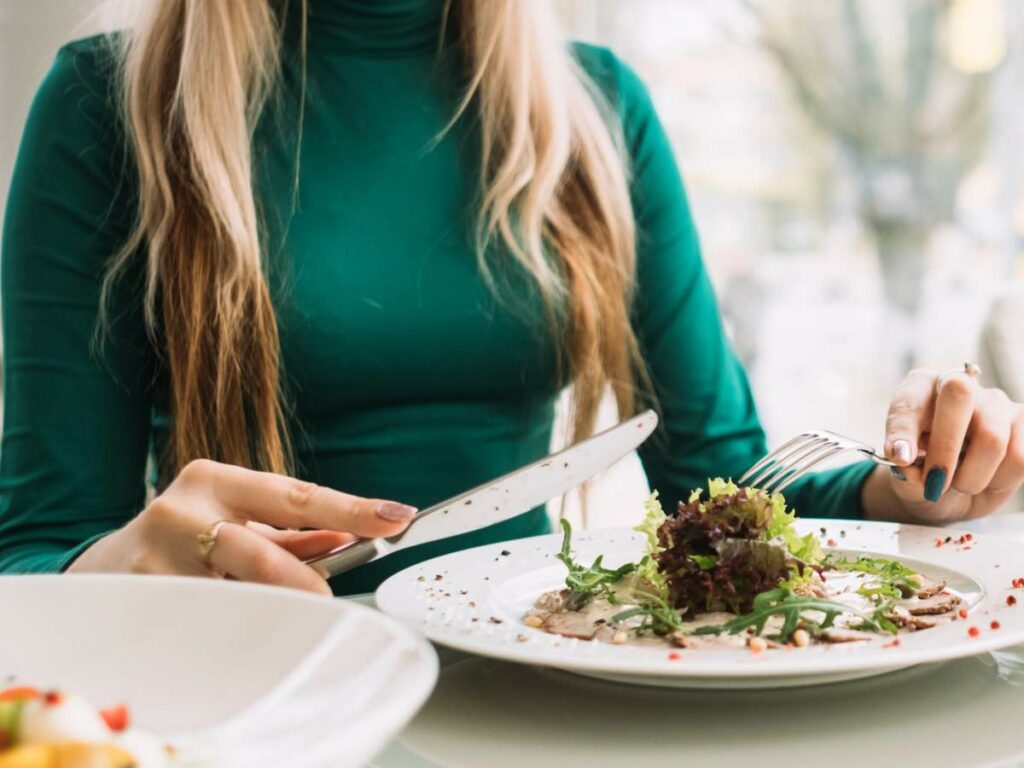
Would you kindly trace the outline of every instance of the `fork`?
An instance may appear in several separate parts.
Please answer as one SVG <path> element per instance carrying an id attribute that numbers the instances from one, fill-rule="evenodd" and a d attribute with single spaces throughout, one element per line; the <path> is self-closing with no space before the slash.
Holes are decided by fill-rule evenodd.
<path id="1" fill-rule="evenodd" d="M 877 453 L 873 447 L 865 443 L 825 430 L 815 430 L 800 434 L 772 451 L 754 465 L 741 476 L 738 482 L 740 486 L 755 486 L 770 493 L 781 491 L 818 464 L 844 452 L 856 451 L 878 464 L 893 467 L 896 463 Z"/>

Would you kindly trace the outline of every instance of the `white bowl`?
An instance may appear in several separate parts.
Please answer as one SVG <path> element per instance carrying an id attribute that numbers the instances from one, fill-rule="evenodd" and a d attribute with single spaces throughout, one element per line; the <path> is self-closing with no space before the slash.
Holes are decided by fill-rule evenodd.
<path id="1" fill-rule="evenodd" d="M 176 577 L 47 575 L 0 577 L 0 677 L 13 676 L 17 682 L 76 691 L 101 706 L 126 701 L 137 724 L 166 737 L 206 766 L 357 766 L 366 763 L 419 710 L 437 679 L 437 657 L 427 642 L 393 620 L 367 607 L 284 589 L 214 580 Z"/>

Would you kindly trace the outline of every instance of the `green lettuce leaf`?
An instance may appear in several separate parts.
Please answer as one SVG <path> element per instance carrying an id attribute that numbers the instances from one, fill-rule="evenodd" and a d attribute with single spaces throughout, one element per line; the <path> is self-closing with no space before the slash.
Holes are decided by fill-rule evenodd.
<path id="1" fill-rule="evenodd" d="M 635 573 L 636 579 L 645 584 L 645 589 L 661 600 L 667 599 L 668 587 L 663 574 L 659 571 L 655 556 L 664 550 L 659 543 L 658 532 L 666 519 L 666 515 L 660 503 L 658 491 L 654 491 L 644 503 L 645 519 L 633 529 L 646 535 L 645 554 L 637 565 Z"/>
<path id="2" fill-rule="evenodd" d="M 718 496 L 734 494 L 741 489 L 733 481 L 720 478 L 708 479 L 708 486 L 710 497 L 714 498 Z M 694 492 L 697 493 L 699 499 L 700 489 Z M 691 495 L 691 500 L 694 498 Z"/>
<path id="3" fill-rule="evenodd" d="M 711 555 L 691 554 L 687 557 L 697 565 L 700 570 L 709 570 L 714 568 L 718 560 L 718 555 Z"/>
<path id="4" fill-rule="evenodd" d="M 811 533 L 801 537 L 796 531 L 794 524 L 796 517 L 795 511 L 787 510 L 784 496 L 780 493 L 775 493 L 771 495 L 772 503 L 772 518 L 766 532 L 769 539 L 781 538 L 791 555 L 807 564 L 819 564 L 823 558 L 823 553 L 816 537 Z"/>
<path id="5" fill-rule="evenodd" d="M 648 555 L 652 555 L 662 551 L 658 538 L 658 530 L 666 519 L 666 515 L 660 503 L 658 491 L 654 491 L 644 503 L 645 517 L 643 521 L 633 529 L 646 535 L 647 541 L 645 551 Z"/>

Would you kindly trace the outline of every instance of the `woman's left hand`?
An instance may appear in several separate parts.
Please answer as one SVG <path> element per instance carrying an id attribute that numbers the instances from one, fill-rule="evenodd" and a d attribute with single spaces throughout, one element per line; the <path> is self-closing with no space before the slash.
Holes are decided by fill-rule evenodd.
<path id="1" fill-rule="evenodd" d="M 980 517 L 998 509 L 1024 482 L 1024 408 L 998 389 L 984 388 L 977 382 L 977 370 L 966 369 L 942 374 L 926 370 L 914 370 L 901 382 L 891 401 L 886 424 L 885 455 L 900 466 L 891 470 L 879 466 L 871 483 L 877 490 L 884 477 L 888 499 L 865 492 L 865 504 L 868 516 L 926 523 L 941 523 Z M 920 454 L 925 454 L 921 466 L 914 465 Z"/>

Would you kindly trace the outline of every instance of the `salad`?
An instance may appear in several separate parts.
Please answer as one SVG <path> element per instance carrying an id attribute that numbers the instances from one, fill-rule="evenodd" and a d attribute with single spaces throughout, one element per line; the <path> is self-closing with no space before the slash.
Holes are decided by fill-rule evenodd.
<path id="1" fill-rule="evenodd" d="M 656 492 L 646 501 L 646 519 L 635 529 L 645 535 L 645 551 L 640 560 L 608 569 L 600 556 L 589 566 L 577 562 L 571 554 L 571 526 L 562 520 L 564 535 L 558 558 L 568 570 L 564 588 L 542 594 L 524 618 L 525 625 L 559 635 L 618 644 L 666 644 L 685 648 L 747 647 L 756 652 L 772 648 L 879 641 L 897 645 L 900 633 L 927 629 L 965 616 L 961 598 L 941 583 L 918 573 L 899 561 L 862 555 L 854 559 L 832 552 L 825 554 L 814 534 L 799 535 L 794 527 L 795 513 L 786 509 L 785 497 L 715 478 L 679 505 L 675 516 L 665 516 Z"/>
<path id="2" fill-rule="evenodd" d="M 29 686 L 17 686 L 0 691 L 0 768 L 169 768 L 175 764 L 174 749 L 150 733 L 132 726 L 129 709 L 123 704 L 99 710 L 81 696 L 56 690 L 42 690 Z"/>

